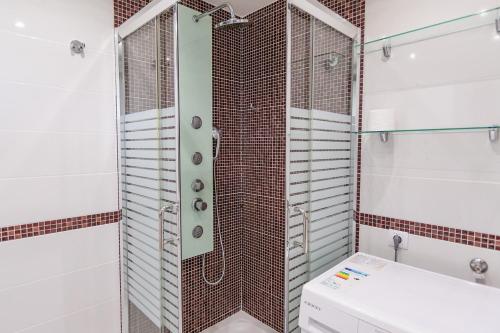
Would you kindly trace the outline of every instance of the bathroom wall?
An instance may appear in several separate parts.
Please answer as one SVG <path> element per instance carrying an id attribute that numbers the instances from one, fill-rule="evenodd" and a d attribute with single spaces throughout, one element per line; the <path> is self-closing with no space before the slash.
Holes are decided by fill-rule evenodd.
<path id="1" fill-rule="evenodd" d="M 474 257 L 483 257 L 491 264 L 486 283 L 500 287 L 500 270 L 494 265 L 500 258 L 500 233 L 498 199 L 500 187 L 500 143 L 490 143 L 486 132 L 461 133 L 407 134 L 393 137 L 388 144 L 382 144 L 375 135 L 362 138 L 362 156 L 360 206 L 358 220 L 361 224 L 360 250 L 390 258 L 393 254 L 388 245 L 388 236 L 382 229 L 399 229 L 410 233 L 409 249 L 401 252 L 402 262 L 467 279 L 473 279 L 467 262 Z M 394 57 L 384 63 L 379 54 L 365 55 L 364 100 L 364 127 L 371 109 L 391 108 L 395 110 L 396 127 L 403 128 L 457 127 L 498 124 L 498 90 L 500 86 L 500 67 L 496 60 L 500 47 L 492 20 L 486 28 L 419 43 L 415 43 L 393 50 Z M 499 0 L 461 1 L 443 0 L 436 1 L 366 0 L 366 40 L 388 35 L 462 16 L 500 5 Z M 462 52 L 462 45 L 467 47 L 471 52 Z"/>
<path id="2" fill-rule="evenodd" d="M 0 169 L 0 311 L 0 332 L 68 332 L 69 327 L 72 332 L 119 332 L 119 304 L 118 223 L 119 219 L 114 84 L 113 21 L 111 0 L 47 0 L 42 3 L 35 1 L 0 2 L 0 38 L 3 44 L 0 60 L 0 151 L 2 158 Z M 71 55 L 69 45 L 74 38 L 86 43 L 85 56 Z"/>
<path id="3" fill-rule="evenodd" d="M 242 190 L 243 194 L 242 209 L 242 309 L 279 332 L 283 331 L 284 295 L 284 257 L 286 204 L 285 193 L 285 158 L 286 102 L 286 1 L 277 1 L 249 15 L 252 25 L 243 30 L 242 43 L 243 82 L 242 107 L 242 157 L 243 177 Z"/>

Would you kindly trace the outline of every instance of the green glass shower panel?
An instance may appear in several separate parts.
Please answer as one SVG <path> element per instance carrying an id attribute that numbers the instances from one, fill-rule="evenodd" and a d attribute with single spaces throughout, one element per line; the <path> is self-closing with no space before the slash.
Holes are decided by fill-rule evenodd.
<path id="1" fill-rule="evenodd" d="M 213 250 L 213 168 L 212 135 L 212 23 L 210 17 L 206 17 L 198 22 L 193 21 L 193 16 L 201 13 L 179 4 L 178 11 L 179 106 L 180 124 L 180 171 L 182 259 L 190 258 Z M 197 192 L 193 190 L 192 185 L 197 179 L 203 183 L 203 189 Z M 194 203 L 198 199 L 199 210 L 195 210 Z"/>

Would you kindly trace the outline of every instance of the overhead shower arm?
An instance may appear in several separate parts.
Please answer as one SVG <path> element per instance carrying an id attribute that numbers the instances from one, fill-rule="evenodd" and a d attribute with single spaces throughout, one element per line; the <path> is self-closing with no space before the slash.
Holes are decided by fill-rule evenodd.
<path id="1" fill-rule="evenodd" d="M 215 7 L 210 10 L 198 15 L 193 16 L 193 20 L 196 22 L 197 22 L 204 17 L 213 13 L 217 11 L 226 7 L 228 8 L 230 12 L 231 18 L 235 18 L 235 15 L 234 10 L 230 4 L 228 3 L 224 3 L 220 5 Z"/>

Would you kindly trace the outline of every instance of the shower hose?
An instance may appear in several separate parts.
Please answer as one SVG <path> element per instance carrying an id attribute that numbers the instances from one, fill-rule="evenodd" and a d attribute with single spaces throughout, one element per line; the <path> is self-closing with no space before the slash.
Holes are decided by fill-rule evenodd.
<path id="1" fill-rule="evenodd" d="M 225 273 L 226 265 L 224 244 L 222 239 L 221 230 L 220 219 L 218 209 L 218 197 L 216 183 L 216 167 L 218 156 L 214 157 L 213 178 L 214 182 L 215 204 L 215 216 L 217 224 L 219 242 L 221 247 L 222 259 L 222 271 L 220 277 L 216 281 L 212 282 L 207 279 L 206 274 L 206 254 L 203 254 L 202 261 L 202 275 L 203 279 L 207 284 L 212 286 L 217 285 L 223 280 Z"/>

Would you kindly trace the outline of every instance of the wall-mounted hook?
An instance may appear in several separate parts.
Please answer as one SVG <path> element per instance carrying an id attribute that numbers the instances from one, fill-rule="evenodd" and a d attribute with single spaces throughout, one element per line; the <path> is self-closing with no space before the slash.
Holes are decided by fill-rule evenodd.
<path id="1" fill-rule="evenodd" d="M 380 132 L 379 134 L 381 142 L 386 143 L 388 142 L 389 138 L 389 132 Z"/>
<path id="2" fill-rule="evenodd" d="M 72 40 L 70 43 L 70 47 L 72 54 L 83 54 L 84 52 L 85 47 L 85 43 L 82 42 L 77 40 Z"/>
<path id="3" fill-rule="evenodd" d="M 499 127 L 495 126 L 496 127 L 493 127 L 488 130 L 489 136 L 489 138 L 490 142 L 494 142 L 498 140 L 499 136 Z"/>
<path id="4" fill-rule="evenodd" d="M 391 41 L 389 40 L 387 40 L 383 46 L 382 48 L 384 60 L 386 60 L 386 61 L 390 59 L 392 54 L 392 48 Z"/>
<path id="5" fill-rule="evenodd" d="M 498 18 L 496 18 L 496 29 L 497 33 L 500 33 L 500 17 Z"/>

